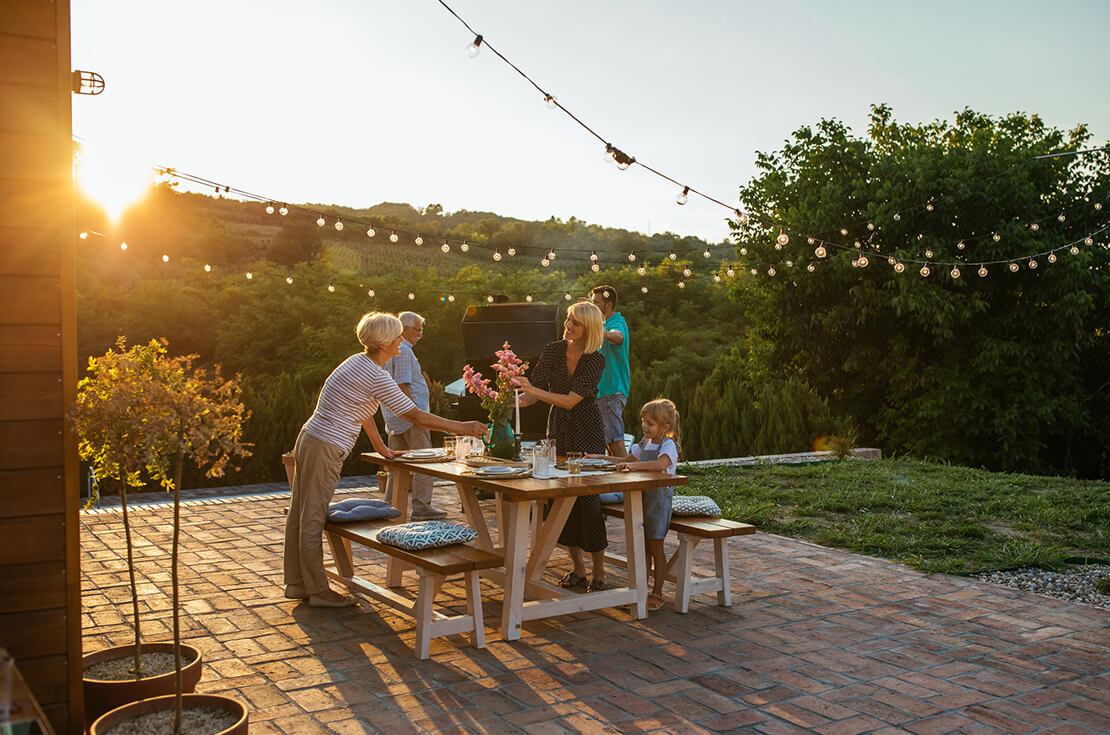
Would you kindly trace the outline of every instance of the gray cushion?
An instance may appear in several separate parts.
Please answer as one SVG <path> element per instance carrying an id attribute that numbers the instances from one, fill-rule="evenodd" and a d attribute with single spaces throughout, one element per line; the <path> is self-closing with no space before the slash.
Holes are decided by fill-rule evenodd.
<path id="1" fill-rule="evenodd" d="M 612 504 L 618 504 L 623 503 L 623 492 L 611 492 L 609 493 L 604 493 L 599 495 L 600 502 L 607 505 Z"/>
<path id="2" fill-rule="evenodd" d="M 367 498 L 351 498 L 329 505 L 328 520 L 334 522 L 347 522 L 397 518 L 401 512 L 383 500 Z"/>
<path id="3" fill-rule="evenodd" d="M 672 512 L 674 516 L 704 516 L 721 517 L 721 510 L 712 498 L 705 496 L 680 496 L 676 495 L 673 499 L 672 506 Z"/>
<path id="4" fill-rule="evenodd" d="M 381 530 L 377 537 L 379 542 L 412 551 L 470 542 L 478 538 L 478 532 L 465 525 L 439 520 L 433 520 L 394 525 Z"/>

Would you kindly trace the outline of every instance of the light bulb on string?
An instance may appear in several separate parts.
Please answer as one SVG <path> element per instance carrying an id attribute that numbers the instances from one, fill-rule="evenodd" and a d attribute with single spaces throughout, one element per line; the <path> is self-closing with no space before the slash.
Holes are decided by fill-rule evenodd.
<path id="1" fill-rule="evenodd" d="M 546 258 L 541 259 L 541 265 L 545 268 L 549 266 L 551 262 L 550 259 Z"/>
<path id="2" fill-rule="evenodd" d="M 449 294 L 447 297 L 448 301 L 453 303 L 455 301 L 455 297 L 453 294 Z"/>
<path id="3" fill-rule="evenodd" d="M 555 251 L 552 249 L 548 251 L 547 258 L 547 259 L 553 261 L 557 258 Z"/>
<path id="4" fill-rule="evenodd" d="M 211 265 L 206 263 L 204 267 L 205 272 L 209 272 L 209 274 L 212 270 L 212 266 Z"/>
<path id="5" fill-rule="evenodd" d="M 169 254 L 164 254 L 161 258 L 162 262 L 164 263 L 168 263 L 170 259 L 171 258 L 167 255 Z"/>
<path id="6" fill-rule="evenodd" d="M 769 267 L 767 272 L 768 276 L 774 277 L 776 274 L 776 269 L 772 266 L 773 267 Z"/>
<path id="7" fill-rule="evenodd" d="M 545 106 L 549 109 L 555 109 L 557 106 L 556 98 L 551 95 L 545 95 L 544 100 Z"/>
<path id="8" fill-rule="evenodd" d="M 628 256 L 627 256 L 629 261 L 631 262 L 635 262 L 637 256 L 636 255 L 634 251 L 630 252 Z"/>
<path id="9" fill-rule="evenodd" d="M 415 300 L 415 295 L 412 291 L 407 294 L 408 301 L 409 299 L 410 301 Z"/>
<path id="10" fill-rule="evenodd" d="M 789 242 L 789 237 L 784 230 L 780 229 L 780 232 L 776 239 L 777 246 L 780 246 L 775 249 L 781 249 L 781 247 L 787 245 Z"/>
<path id="11" fill-rule="evenodd" d="M 1076 245 L 1072 245 L 1069 250 L 1070 254 L 1075 255 L 1079 254 L 1079 249 Z"/>
<path id="12" fill-rule="evenodd" d="M 449 242 L 445 240 L 441 246 L 440 248 L 442 252 L 446 254 L 450 251 L 450 246 Z"/>
<path id="13" fill-rule="evenodd" d="M 811 263 L 810 262 L 807 266 L 807 271 L 811 273 L 815 272 L 816 268 L 815 264 Z"/>
<path id="14" fill-rule="evenodd" d="M 893 267 L 895 272 L 899 274 L 903 273 L 905 269 L 905 265 L 900 262 L 896 262 Z"/>
<path id="15" fill-rule="evenodd" d="M 495 251 L 492 256 L 493 260 L 498 262 L 502 260 L 502 256 L 499 250 L 495 250 Z"/>
<path id="16" fill-rule="evenodd" d="M 740 248 L 739 252 L 741 256 L 746 256 L 748 253 L 748 249 L 745 247 L 741 247 L 743 248 Z"/>
<path id="17" fill-rule="evenodd" d="M 897 259 L 892 255 L 887 258 L 887 260 L 888 264 L 893 267 L 897 262 Z"/>
<path id="18" fill-rule="evenodd" d="M 753 277 L 754 276 L 758 275 L 758 270 L 754 267 L 750 269 L 750 273 Z"/>
<path id="19" fill-rule="evenodd" d="M 618 169 L 623 171 L 628 169 L 631 164 L 631 160 L 620 160 L 617 165 Z"/>
<path id="20" fill-rule="evenodd" d="M 509 247 L 507 250 L 507 254 L 511 257 L 516 255 L 516 251 L 515 247 Z"/>
<path id="21" fill-rule="evenodd" d="M 793 261 L 789 259 L 785 261 L 785 265 L 789 268 L 792 268 L 794 264 Z"/>
<path id="22" fill-rule="evenodd" d="M 677 259 L 677 255 L 675 252 L 671 251 L 668 256 L 669 260 L 674 261 L 678 260 Z"/>
<path id="23" fill-rule="evenodd" d="M 526 302 L 531 303 L 533 302 L 533 298 L 529 293 L 525 298 Z"/>
<path id="24" fill-rule="evenodd" d="M 285 216 L 287 215 L 289 211 L 288 207 L 284 206 L 284 205 L 280 207 L 278 211 L 281 216 Z"/>
<path id="25" fill-rule="evenodd" d="M 900 213 L 895 213 L 893 216 L 894 221 L 900 221 L 901 217 Z"/>
<path id="26" fill-rule="evenodd" d="M 616 163 L 615 150 L 612 145 L 606 144 L 603 156 L 603 160 L 609 163 Z"/>
<path id="27" fill-rule="evenodd" d="M 1088 236 L 1084 240 L 1084 244 L 1087 246 L 1093 246 L 1094 242 L 1093 237 Z"/>
<path id="28" fill-rule="evenodd" d="M 1019 267 L 1018 263 L 1014 262 L 1010 262 L 1008 267 L 1010 271 L 1015 273 L 1019 271 Z"/>
<path id="29" fill-rule="evenodd" d="M 711 253 L 708 247 L 702 252 L 703 258 L 708 259 L 711 257 Z"/>
<path id="30" fill-rule="evenodd" d="M 950 276 L 954 279 L 960 278 L 961 274 L 959 268 L 954 266 L 950 272 Z"/>
<path id="31" fill-rule="evenodd" d="M 591 266 L 591 271 L 596 272 L 594 273 L 599 272 L 601 266 L 597 263 L 593 263 Z"/>
<path id="32" fill-rule="evenodd" d="M 327 287 L 328 292 L 330 293 L 334 293 L 336 289 L 334 285 L 330 283 Z"/>
<path id="33" fill-rule="evenodd" d="M 1058 221 L 1062 223 L 1066 221 L 1066 214 L 1062 213 L 1057 216 Z"/>
<path id="34" fill-rule="evenodd" d="M 1039 223 L 1034 222 L 1029 226 L 1031 231 L 1035 232 L 1039 231 L 1040 227 Z"/>
<path id="35" fill-rule="evenodd" d="M 840 232 L 841 236 L 845 236 L 845 238 L 848 234 L 848 232 L 847 228 L 841 228 Z"/>
<path id="36" fill-rule="evenodd" d="M 807 244 L 811 246 L 815 244 L 816 242 L 815 238 L 811 236 L 807 238 Z"/>
<path id="37" fill-rule="evenodd" d="M 677 284 L 677 285 L 680 289 L 684 289 L 686 284 L 685 283 L 684 281 L 679 281 Z"/>
<path id="38" fill-rule="evenodd" d="M 1103 209 L 1103 205 L 1101 202 L 1097 202 L 1095 203 L 1094 204 L 1094 209 L 1097 211 L 1101 211 L 1102 207 Z"/>
<path id="39" fill-rule="evenodd" d="M 687 278 L 691 276 L 692 272 L 689 268 L 685 268 L 683 271 L 683 275 Z"/>
<path id="40" fill-rule="evenodd" d="M 395 231 L 391 231 L 391 233 L 389 237 L 390 242 L 392 243 L 396 243 L 399 241 L 399 237 Z"/>
<path id="41" fill-rule="evenodd" d="M 316 221 L 316 223 L 319 227 L 323 227 L 326 223 L 326 221 L 324 217 L 323 216 L 319 216 Z"/>
<path id="42" fill-rule="evenodd" d="M 934 205 L 930 201 L 926 206 L 926 210 L 929 212 L 933 212 L 934 210 Z"/>
<path id="43" fill-rule="evenodd" d="M 1031 269 L 1036 269 L 1038 266 L 1038 262 L 1034 259 L 1030 259 L 1028 262 L 1028 267 Z"/>
<path id="44" fill-rule="evenodd" d="M 979 277 L 984 278 L 988 275 L 988 269 L 982 264 L 977 271 Z"/>
<path id="45" fill-rule="evenodd" d="M 731 267 L 726 270 L 726 275 L 730 278 L 734 277 L 735 275 L 735 270 Z"/>
<path id="46" fill-rule="evenodd" d="M 864 268 L 869 265 L 869 259 L 865 255 L 861 255 L 858 260 L 859 267 Z"/>
<path id="47" fill-rule="evenodd" d="M 370 289 L 367 291 L 367 295 L 372 298 L 376 296 L 376 293 L 374 289 Z"/>
<path id="48" fill-rule="evenodd" d="M 1050 263 L 1054 263 L 1057 261 L 1057 257 L 1054 253 L 1050 253 L 1047 257 L 1047 261 Z"/>
<path id="49" fill-rule="evenodd" d="M 121 242 L 119 247 L 121 251 L 126 251 L 128 248 L 128 244 L 125 242 Z"/>
<path id="50" fill-rule="evenodd" d="M 815 255 L 819 258 L 824 258 L 827 256 L 827 252 L 824 246 L 818 246 L 815 250 Z"/>
<path id="51" fill-rule="evenodd" d="M 737 215 L 737 219 L 738 223 L 742 226 L 749 224 L 750 219 L 749 215 L 745 213 L 738 209 L 734 209 L 734 213 Z"/>
<path id="52" fill-rule="evenodd" d="M 719 274 L 715 273 L 713 276 L 713 279 L 715 283 L 719 283 L 721 282 L 721 278 Z"/>
<path id="53" fill-rule="evenodd" d="M 957 244 L 957 248 L 962 251 L 966 248 L 966 246 L 965 242 L 961 241 Z"/>
<path id="54" fill-rule="evenodd" d="M 856 240 L 853 244 L 854 248 L 858 250 L 862 249 L 862 243 L 858 240 Z"/>
<path id="55" fill-rule="evenodd" d="M 373 227 L 369 227 L 366 232 L 367 236 L 371 238 L 375 237 L 376 233 L 376 231 Z"/>
<path id="56" fill-rule="evenodd" d="M 647 275 L 646 274 L 646 268 L 642 266 L 640 266 L 637 270 L 637 274 L 641 276 Z"/>
<path id="57" fill-rule="evenodd" d="M 648 287 L 646 286 L 641 286 L 640 289 L 641 293 L 644 294 L 648 293 Z"/>
<path id="58" fill-rule="evenodd" d="M 460 246 L 460 251 L 464 252 L 468 252 L 470 248 L 468 241 L 464 240 L 462 244 Z"/>
<path id="59" fill-rule="evenodd" d="M 568 302 L 572 300 L 572 295 L 568 292 L 564 294 L 564 299 Z"/>
<path id="60" fill-rule="evenodd" d="M 858 268 L 859 266 L 859 260 L 855 258 L 854 258 L 850 261 L 852 269 L 853 268 Z"/>
<path id="61" fill-rule="evenodd" d="M 493 303 L 494 299 L 495 298 L 491 295 L 487 295 L 486 300 L 489 303 Z"/>
<path id="62" fill-rule="evenodd" d="M 419 235 L 418 234 L 414 240 L 414 244 L 418 246 L 422 246 L 424 243 L 424 239 Z"/>
<path id="63" fill-rule="evenodd" d="M 481 34 L 477 34 L 471 43 L 466 46 L 466 53 L 468 57 L 475 58 L 480 54 L 483 38 Z"/>
<path id="64" fill-rule="evenodd" d="M 344 228 L 344 224 L 340 221 L 337 220 L 334 226 L 334 228 L 338 231 L 342 231 Z"/>
<path id="65" fill-rule="evenodd" d="M 684 186 L 681 192 L 676 198 L 676 204 L 681 205 L 687 204 L 689 192 L 690 190 L 688 186 Z"/>
<path id="66" fill-rule="evenodd" d="M 873 232 L 876 228 L 875 224 L 873 222 L 869 222 L 868 221 L 867 226 L 868 231 L 872 231 Z"/>
<path id="67" fill-rule="evenodd" d="M 598 256 L 596 252 L 597 251 L 592 251 L 590 258 L 591 262 L 597 262 L 598 260 Z"/>
<path id="68" fill-rule="evenodd" d="M 925 257 L 931 260 L 934 256 L 934 251 L 931 249 L 926 249 L 925 252 Z"/>
<path id="69" fill-rule="evenodd" d="M 294 279 L 290 276 L 286 276 L 285 280 L 287 284 L 292 285 L 294 281 Z"/>
<path id="70" fill-rule="evenodd" d="M 270 215 L 274 214 L 275 210 L 274 206 L 272 204 L 268 204 L 265 209 L 265 212 L 269 215 Z"/>
<path id="71" fill-rule="evenodd" d="M 87 231 L 83 231 L 79 233 L 79 237 L 82 241 L 88 238 L 88 233 Z"/>
<path id="72" fill-rule="evenodd" d="M 927 265 L 923 265 L 919 272 L 921 276 L 927 278 L 931 273 L 931 269 Z"/>
<path id="73" fill-rule="evenodd" d="M 992 238 L 994 242 L 999 242 L 1001 239 L 1001 234 L 997 232 L 996 232 L 992 234 Z"/>
<path id="74" fill-rule="evenodd" d="M 248 270 L 245 274 L 245 278 L 248 280 L 252 280 L 253 278 L 253 272 L 249 271 Z"/>

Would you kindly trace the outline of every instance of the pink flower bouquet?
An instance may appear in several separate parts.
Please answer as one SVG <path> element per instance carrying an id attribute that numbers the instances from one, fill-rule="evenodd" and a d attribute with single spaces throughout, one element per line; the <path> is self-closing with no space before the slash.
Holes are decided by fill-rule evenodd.
<path id="1" fill-rule="evenodd" d="M 508 422 L 514 407 L 514 392 L 511 382 L 512 378 L 522 376 L 528 368 L 528 364 L 515 355 L 509 342 L 505 342 L 502 349 L 496 352 L 497 362 L 490 366 L 496 374 L 495 385 L 491 387 L 491 380 L 483 377 L 482 373 L 476 371 L 468 364 L 464 366 L 463 379 L 468 391 L 477 395 L 481 400 L 481 404 L 488 413 L 490 422 L 494 424 Z"/>

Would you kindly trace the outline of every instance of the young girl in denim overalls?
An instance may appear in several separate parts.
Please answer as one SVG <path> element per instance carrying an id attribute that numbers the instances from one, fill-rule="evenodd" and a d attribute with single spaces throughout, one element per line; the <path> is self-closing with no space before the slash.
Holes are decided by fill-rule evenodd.
<path id="1" fill-rule="evenodd" d="M 662 471 L 672 475 L 676 474 L 680 436 L 678 410 L 670 399 L 661 398 L 649 402 L 643 406 L 640 413 L 643 432 L 643 439 L 631 447 L 632 462 L 610 457 L 617 465 L 617 470 Z M 663 606 L 662 589 L 667 567 L 664 544 L 672 514 L 673 486 L 642 491 L 644 529 L 649 568 L 654 567 L 653 588 L 647 600 L 648 609 L 654 611 Z"/>

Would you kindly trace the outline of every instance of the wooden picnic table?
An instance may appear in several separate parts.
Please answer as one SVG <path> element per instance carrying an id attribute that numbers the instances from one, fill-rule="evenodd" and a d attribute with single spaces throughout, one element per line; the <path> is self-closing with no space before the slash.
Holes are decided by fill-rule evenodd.
<path id="1" fill-rule="evenodd" d="M 483 571 L 483 575 L 501 583 L 504 595 L 501 631 L 504 640 L 519 640 L 523 621 L 625 605 L 634 606 L 637 620 L 647 616 L 646 600 L 649 592 L 643 528 L 641 491 L 661 487 L 687 484 L 687 477 L 656 472 L 587 472 L 571 477 L 506 479 L 476 475 L 466 463 L 451 461 L 424 463 L 385 458 L 376 452 L 363 453 L 362 459 L 386 467 L 393 480 L 392 504 L 407 518 L 411 476 L 414 472 L 455 483 L 468 524 L 478 532 L 477 546 L 504 556 L 504 569 Z M 541 579 L 576 497 L 621 491 L 624 495 L 624 517 L 628 562 L 628 586 L 583 594 L 573 593 Z M 477 499 L 480 490 L 496 493 L 496 542 Z M 387 566 L 387 586 L 399 587 L 406 566 L 403 561 L 390 557 Z M 551 502 L 544 520 L 542 506 Z"/>

